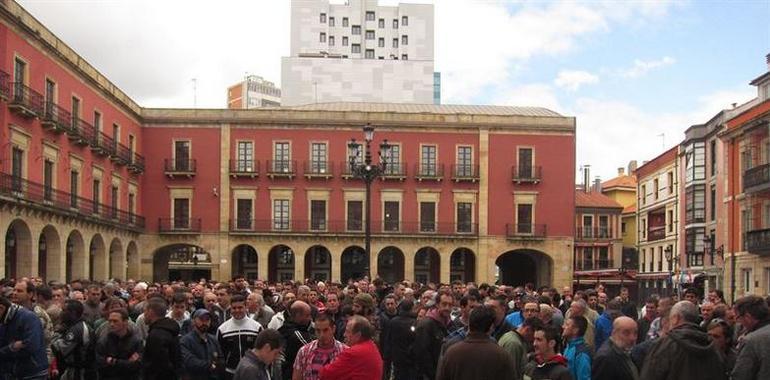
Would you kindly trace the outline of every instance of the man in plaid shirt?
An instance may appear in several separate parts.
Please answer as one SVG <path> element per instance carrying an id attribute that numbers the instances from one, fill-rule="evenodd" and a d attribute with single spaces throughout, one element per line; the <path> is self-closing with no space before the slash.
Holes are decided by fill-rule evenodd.
<path id="1" fill-rule="evenodd" d="M 326 312 L 321 312 L 317 317 L 315 321 L 315 331 L 317 339 L 307 344 L 300 349 L 294 362 L 293 369 L 292 380 L 315 380 L 319 379 L 319 373 L 321 368 L 332 361 L 338 354 L 349 347 L 344 344 L 334 339 L 336 326 L 334 322 Z"/>

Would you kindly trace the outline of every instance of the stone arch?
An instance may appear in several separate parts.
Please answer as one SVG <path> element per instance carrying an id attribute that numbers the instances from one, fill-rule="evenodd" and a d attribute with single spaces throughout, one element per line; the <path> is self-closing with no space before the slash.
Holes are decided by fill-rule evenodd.
<path id="1" fill-rule="evenodd" d="M 185 243 L 178 243 L 164 246 L 157 249 L 153 254 L 153 279 L 155 282 L 168 281 L 196 281 L 202 278 L 210 279 L 212 266 L 211 256 L 206 250 L 199 246 Z"/>
<path id="2" fill-rule="evenodd" d="M 41 232 L 38 241 L 38 275 L 42 277 L 45 281 L 60 280 L 62 259 L 61 242 L 59 233 L 53 225 L 46 225 Z"/>
<path id="3" fill-rule="evenodd" d="M 108 273 L 108 260 L 104 240 L 101 234 L 96 233 L 91 239 L 88 252 L 89 253 L 88 264 L 88 277 L 92 280 L 106 280 Z"/>
<path id="4" fill-rule="evenodd" d="M 405 266 L 404 253 L 398 248 L 394 246 L 387 246 L 380 250 L 377 260 L 377 272 L 379 277 L 388 283 L 393 283 L 404 280 L 404 270 Z"/>
<path id="5" fill-rule="evenodd" d="M 294 279 L 295 263 L 295 255 L 293 250 L 287 245 L 280 244 L 272 247 L 269 252 L 268 259 L 268 282 L 274 282 L 292 280 Z"/>
<path id="6" fill-rule="evenodd" d="M 414 281 L 425 284 L 432 282 L 435 283 L 440 283 L 440 260 L 441 260 L 439 252 L 434 247 L 422 247 L 416 251 L 414 258 Z"/>
<path id="7" fill-rule="evenodd" d="M 126 268 L 125 266 L 126 260 L 125 256 L 125 252 L 123 248 L 122 242 L 117 237 L 112 239 L 110 246 L 108 259 L 109 273 L 109 278 L 114 278 L 125 279 Z"/>
<path id="8" fill-rule="evenodd" d="M 4 241 L 5 247 L 5 264 L 3 277 L 8 278 L 18 278 L 31 275 L 32 271 L 32 241 L 30 229 L 26 222 L 20 219 L 15 219 L 9 226 L 6 232 Z"/>
<path id="9" fill-rule="evenodd" d="M 136 243 L 135 241 L 129 241 L 126 251 L 126 279 L 132 279 L 139 280 L 140 274 L 140 259 Z"/>
<path id="10" fill-rule="evenodd" d="M 304 269 L 305 277 L 308 278 L 324 281 L 331 281 L 331 276 L 332 258 L 331 253 L 328 248 L 322 245 L 314 245 L 307 249 L 304 259 Z"/>
<path id="11" fill-rule="evenodd" d="M 350 246 L 344 249 L 341 256 L 341 277 L 340 279 L 342 283 L 346 283 L 349 279 L 357 280 L 369 275 L 370 271 L 370 267 L 369 258 L 364 249 L 358 246 Z"/>
<path id="12" fill-rule="evenodd" d="M 549 255 L 540 251 L 529 249 L 516 249 L 501 254 L 495 261 L 498 271 L 498 282 L 505 285 L 522 286 L 528 283 L 532 283 L 536 286 L 551 285 L 553 276 L 552 270 L 553 266 L 553 261 Z"/>
<path id="13" fill-rule="evenodd" d="M 254 247 L 248 244 L 240 244 L 233 249 L 232 254 L 232 275 L 234 276 L 237 274 L 243 275 L 246 279 L 252 281 L 258 279 L 258 252 Z"/>
<path id="14" fill-rule="evenodd" d="M 77 230 L 73 230 L 69 233 L 65 247 L 65 279 L 68 283 L 76 279 L 81 279 L 87 277 L 87 260 L 84 240 L 82 234 Z"/>
<path id="15" fill-rule="evenodd" d="M 466 283 L 475 281 L 476 259 L 475 254 L 471 249 L 464 247 L 460 247 L 453 251 L 450 257 L 450 281 L 458 280 Z"/>

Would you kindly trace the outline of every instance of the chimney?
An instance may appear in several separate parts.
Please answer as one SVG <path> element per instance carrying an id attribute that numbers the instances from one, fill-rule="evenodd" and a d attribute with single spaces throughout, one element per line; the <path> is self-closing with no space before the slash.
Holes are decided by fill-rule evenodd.
<path id="1" fill-rule="evenodd" d="M 586 193 L 590 192 L 590 165 L 583 165 L 583 188 Z"/>
<path id="2" fill-rule="evenodd" d="M 601 180 L 599 176 L 598 176 L 594 178 L 593 191 L 598 192 L 596 193 L 601 193 L 602 189 Z"/>
<path id="3" fill-rule="evenodd" d="M 770 71 L 770 54 L 767 54 L 766 57 L 766 62 L 768 67 L 768 71 Z"/>
<path id="4" fill-rule="evenodd" d="M 618 175 L 619 176 L 624 176 L 625 174 L 625 169 L 623 167 L 619 167 L 618 169 L 617 167 Z"/>
<path id="5" fill-rule="evenodd" d="M 628 171 L 629 175 L 633 175 L 637 169 L 637 161 L 635 160 L 630 160 L 628 166 Z"/>

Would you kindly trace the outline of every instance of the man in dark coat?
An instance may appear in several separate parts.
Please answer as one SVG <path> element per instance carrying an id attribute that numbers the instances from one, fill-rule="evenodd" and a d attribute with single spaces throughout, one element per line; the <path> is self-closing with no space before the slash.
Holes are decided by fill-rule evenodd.
<path id="1" fill-rule="evenodd" d="M 402 300 L 398 307 L 398 315 L 389 322 L 389 332 L 387 337 L 388 341 L 387 344 L 393 364 L 393 375 L 395 379 L 416 379 L 416 368 L 412 351 L 415 336 L 414 329 L 416 322 L 416 316 L 413 311 L 414 303 L 409 300 Z"/>
<path id="2" fill-rule="evenodd" d="M 288 380 L 292 379 L 294 361 L 300 348 L 315 339 L 314 332 L 310 327 L 311 321 L 311 307 L 303 301 L 295 301 L 290 307 L 287 314 L 289 317 L 278 330 L 285 340 L 285 347 L 283 353 L 281 365 L 281 375 L 284 380 Z"/>
<path id="3" fill-rule="evenodd" d="M 52 340 L 51 349 L 56 359 L 62 379 L 71 379 L 84 380 L 96 378 L 95 359 L 95 342 L 94 335 L 90 327 L 83 318 L 84 307 L 81 302 L 74 300 L 67 300 L 64 305 L 61 316 L 61 327 Z"/>
<path id="4" fill-rule="evenodd" d="M 0 377 L 5 376 L 34 380 L 48 379 L 48 363 L 42 325 L 39 319 L 35 313 L 15 304 L 5 297 L 0 296 L 0 336 Z"/>
<path id="5" fill-rule="evenodd" d="M 208 333 L 211 321 L 211 313 L 206 309 L 197 309 L 192 316 L 192 330 L 181 338 L 180 343 L 184 378 L 188 380 L 216 380 L 224 369 L 220 347 L 219 343 L 213 334 Z"/>
<path id="6" fill-rule="evenodd" d="M 151 298 L 145 308 L 145 322 L 150 326 L 145 346 L 144 358 L 144 380 L 156 380 L 176 379 L 181 367 L 180 361 L 181 357 L 178 337 L 180 328 L 177 322 L 165 316 L 167 307 L 166 301 L 159 298 Z"/>
<path id="7" fill-rule="evenodd" d="M 450 321 L 450 317 L 451 309 L 454 303 L 453 296 L 448 292 L 441 292 L 436 295 L 436 307 L 428 311 L 425 318 L 417 322 L 415 329 L 415 338 L 413 346 L 413 352 L 419 375 L 424 379 L 433 380 L 436 374 L 436 370 L 443 340 L 447 335 L 447 327 Z"/>
<path id="8" fill-rule="evenodd" d="M 689 301 L 680 301 L 672 307 L 669 317 L 670 331 L 652 349 L 646 358 L 640 379 L 659 380 L 700 379 L 726 379 L 723 360 L 714 343 L 707 334 L 698 328 L 699 313 L 696 305 Z"/>
<path id="9" fill-rule="evenodd" d="M 490 338 L 496 316 L 494 310 L 488 306 L 481 306 L 472 310 L 469 317 L 469 332 L 465 339 L 449 348 L 439 364 L 437 372 L 436 380 L 477 380 L 500 379 L 514 373 L 513 361 L 509 353 L 502 348 Z"/>
<path id="10" fill-rule="evenodd" d="M 593 359 L 591 380 L 639 380 L 639 373 L 628 352 L 632 348 L 636 341 L 637 337 L 637 326 L 634 320 L 626 316 L 622 316 L 615 319 L 612 326 L 612 334 L 608 340 L 600 347 Z"/>
<path id="11" fill-rule="evenodd" d="M 108 320 L 110 331 L 97 340 L 96 354 L 98 374 L 101 380 L 133 380 L 139 378 L 141 371 L 141 356 L 142 342 L 129 327 L 129 314 L 124 308 L 109 313 Z"/>

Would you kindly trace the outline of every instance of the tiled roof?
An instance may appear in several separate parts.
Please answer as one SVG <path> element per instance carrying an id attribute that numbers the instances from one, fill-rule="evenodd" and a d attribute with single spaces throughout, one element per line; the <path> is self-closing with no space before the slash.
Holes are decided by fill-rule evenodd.
<path id="1" fill-rule="evenodd" d="M 296 106 L 282 107 L 281 108 L 289 109 L 315 111 L 335 111 L 342 112 L 346 111 L 375 112 L 417 113 L 438 114 L 459 114 L 478 115 L 501 116 L 528 116 L 551 117 L 559 117 L 563 116 L 546 108 L 538 107 L 498 106 L 488 105 L 445 105 L 423 104 L 385 103 L 350 102 L 332 102 L 328 103 L 319 103 Z"/>
<path id="2" fill-rule="evenodd" d="M 624 214 L 635 213 L 637 210 L 636 204 L 632 204 L 625 207 L 622 212 Z"/>
<path id="3" fill-rule="evenodd" d="M 636 176 L 632 175 L 622 175 L 609 180 L 602 183 L 602 189 L 606 189 L 614 187 L 618 187 L 631 188 L 636 189 L 637 183 Z"/>
<path id="4" fill-rule="evenodd" d="M 593 208 L 610 208 L 623 209 L 623 206 L 618 203 L 614 200 L 601 193 L 593 191 L 587 193 L 581 190 L 575 190 L 575 203 L 576 207 Z"/>

